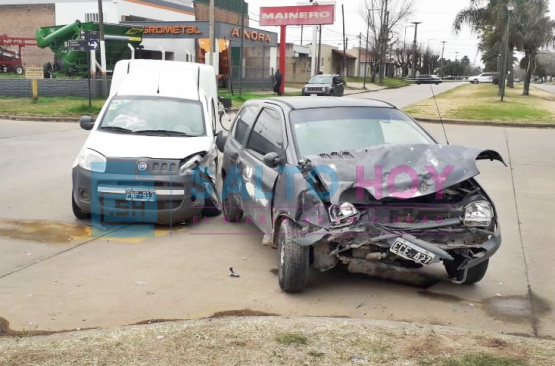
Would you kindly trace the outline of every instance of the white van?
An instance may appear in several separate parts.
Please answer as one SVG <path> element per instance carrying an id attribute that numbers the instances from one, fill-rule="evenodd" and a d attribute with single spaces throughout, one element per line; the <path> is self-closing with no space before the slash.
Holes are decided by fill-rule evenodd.
<path id="1" fill-rule="evenodd" d="M 220 195 L 216 192 L 217 150 L 215 145 L 217 104 L 217 89 L 215 72 L 211 66 L 201 64 L 170 61 L 148 60 L 123 60 L 116 63 L 109 96 L 96 120 L 87 116 L 81 117 L 80 124 L 83 129 L 92 130 L 73 164 L 72 179 L 72 206 L 74 215 L 80 219 L 90 218 L 92 214 L 106 222 L 149 222 L 165 224 L 186 221 L 201 215 L 213 216 L 221 213 Z"/>
<path id="2" fill-rule="evenodd" d="M 468 79 L 469 82 L 473 84 L 482 83 L 492 83 L 494 77 L 498 76 L 498 73 L 494 72 L 486 72 L 480 74 L 476 76 L 470 76 Z"/>

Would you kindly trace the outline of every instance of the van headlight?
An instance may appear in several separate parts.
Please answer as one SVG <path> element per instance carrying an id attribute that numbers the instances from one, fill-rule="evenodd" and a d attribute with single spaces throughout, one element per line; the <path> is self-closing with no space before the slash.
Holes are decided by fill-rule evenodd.
<path id="1" fill-rule="evenodd" d="M 103 155 L 96 151 L 88 148 L 84 148 L 80 153 L 78 161 L 78 165 L 82 168 L 89 171 L 100 173 L 104 173 L 106 169 L 106 159 Z"/>
<path id="2" fill-rule="evenodd" d="M 468 204 L 464 207 L 464 211 L 463 224 L 468 227 L 488 227 L 491 223 L 494 216 L 493 211 L 491 204 L 487 201 L 475 201 Z"/>
<path id="3" fill-rule="evenodd" d="M 179 175 L 185 175 L 189 174 L 199 165 L 203 158 L 200 154 L 196 154 L 187 160 L 180 166 L 179 171 Z"/>

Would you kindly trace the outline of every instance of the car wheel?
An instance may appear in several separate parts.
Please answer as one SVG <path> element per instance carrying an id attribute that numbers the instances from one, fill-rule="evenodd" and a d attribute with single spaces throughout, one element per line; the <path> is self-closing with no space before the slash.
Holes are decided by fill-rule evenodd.
<path id="1" fill-rule="evenodd" d="M 297 236 L 300 229 L 295 223 L 288 219 L 284 219 L 280 225 L 277 239 L 278 255 L 278 278 L 281 289 L 286 292 L 299 292 L 303 291 L 307 284 L 308 280 L 310 254 L 309 247 L 298 245 L 296 241 Z"/>
<path id="2" fill-rule="evenodd" d="M 479 82 L 476 80 L 472 80 L 471 82 L 472 84 L 476 84 Z"/>
<path id="3" fill-rule="evenodd" d="M 240 221 L 243 215 L 243 211 L 239 208 L 234 197 L 235 193 L 227 193 L 224 187 L 223 192 L 223 196 L 222 203 L 223 213 L 226 220 L 230 222 L 235 222 L 235 223 Z"/>
<path id="4" fill-rule="evenodd" d="M 77 205 L 72 194 L 72 199 L 71 197 L 72 203 L 72 209 L 74 216 L 78 219 L 84 220 L 86 219 L 90 219 L 91 215 L 90 213 L 87 213 L 81 210 Z"/>
<path id="5" fill-rule="evenodd" d="M 445 268 L 452 282 L 459 284 L 463 284 L 467 285 L 476 283 L 483 279 L 487 271 L 489 263 L 489 258 L 473 267 L 467 269 L 466 278 L 464 278 L 464 274 L 465 270 L 457 270 L 458 266 L 460 265 L 460 261 L 455 260 L 450 262 L 444 262 Z"/>
<path id="6" fill-rule="evenodd" d="M 202 214 L 207 217 L 214 217 L 220 215 L 222 212 L 222 204 L 217 192 L 213 183 L 211 182 L 212 195 L 205 200 L 205 205 L 203 209 Z"/>
<path id="7" fill-rule="evenodd" d="M 24 72 L 23 68 L 21 66 L 17 66 L 15 69 L 16 74 L 18 75 L 22 75 Z"/>

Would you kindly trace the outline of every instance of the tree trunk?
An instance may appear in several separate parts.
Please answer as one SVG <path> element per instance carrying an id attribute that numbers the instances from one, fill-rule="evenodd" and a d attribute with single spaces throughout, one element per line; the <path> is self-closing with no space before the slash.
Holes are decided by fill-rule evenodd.
<path id="1" fill-rule="evenodd" d="M 508 56 L 507 70 L 509 71 L 507 75 L 506 74 L 507 82 L 507 87 L 512 88 L 514 88 L 514 73 L 513 54 L 513 48 L 511 48 Z"/>
<path id="2" fill-rule="evenodd" d="M 528 60 L 526 71 L 524 78 L 524 83 L 523 92 L 522 96 L 523 95 L 529 96 L 529 90 L 531 78 L 535 67 L 535 57 L 533 54 L 527 53 L 526 52 L 526 56 Z"/>

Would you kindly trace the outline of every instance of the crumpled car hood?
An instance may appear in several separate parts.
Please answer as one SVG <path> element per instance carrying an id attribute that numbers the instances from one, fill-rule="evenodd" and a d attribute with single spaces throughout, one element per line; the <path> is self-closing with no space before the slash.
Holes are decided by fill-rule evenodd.
<path id="1" fill-rule="evenodd" d="M 355 187 L 362 187 L 378 200 L 390 197 L 405 199 L 418 197 L 438 192 L 445 188 L 449 187 L 480 174 L 475 161 L 484 159 L 497 160 L 506 165 L 497 151 L 465 146 L 420 144 L 409 145 L 384 145 L 358 150 L 319 154 L 307 156 L 319 177 L 330 193 L 330 202 L 335 204 L 339 202 L 340 195 L 347 189 Z"/>

